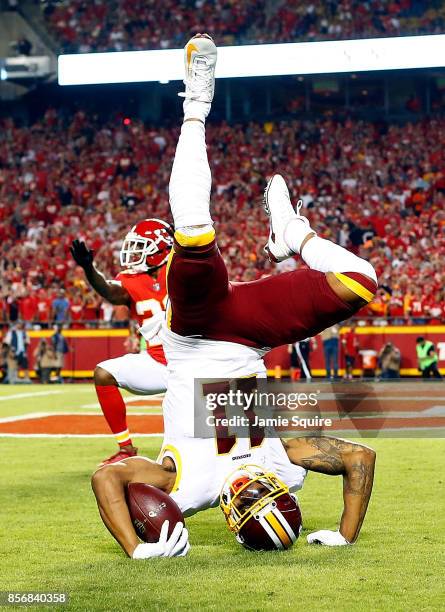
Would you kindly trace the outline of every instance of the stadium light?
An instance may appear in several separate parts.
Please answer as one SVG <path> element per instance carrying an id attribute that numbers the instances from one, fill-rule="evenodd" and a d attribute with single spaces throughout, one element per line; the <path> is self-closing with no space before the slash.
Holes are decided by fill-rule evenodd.
<path id="1" fill-rule="evenodd" d="M 298 43 L 253 45 L 220 47 L 218 51 L 216 78 L 316 74 L 441 67 L 445 67 L 445 35 L 418 36 Z M 183 80 L 182 49 L 168 50 L 97 53 L 62 55 L 58 57 L 58 81 L 60 85 L 74 85 Z"/>

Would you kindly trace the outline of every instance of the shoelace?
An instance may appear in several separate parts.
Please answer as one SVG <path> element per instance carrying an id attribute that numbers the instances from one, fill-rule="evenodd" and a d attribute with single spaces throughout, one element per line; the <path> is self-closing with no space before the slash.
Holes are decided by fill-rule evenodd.
<path id="1" fill-rule="evenodd" d="M 195 60 L 192 69 L 193 78 L 192 83 L 194 82 L 195 86 L 189 83 L 188 89 L 190 93 L 195 94 L 200 94 L 202 90 L 207 89 L 211 84 L 213 78 L 212 71 L 212 67 L 208 65 L 206 59 L 197 57 Z M 177 94 L 182 97 L 186 97 L 186 93 L 184 92 Z M 186 81 L 183 82 L 186 84 Z"/>
<path id="2" fill-rule="evenodd" d="M 300 211 L 303 205 L 303 202 L 300 198 L 297 203 L 296 210 L 296 211 L 297 216 L 300 216 Z"/>

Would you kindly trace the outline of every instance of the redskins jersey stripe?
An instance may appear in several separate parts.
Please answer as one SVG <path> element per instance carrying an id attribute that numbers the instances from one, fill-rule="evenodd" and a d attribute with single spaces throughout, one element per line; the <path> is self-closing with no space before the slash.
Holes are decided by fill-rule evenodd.
<path id="1" fill-rule="evenodd" d="M 211 230 L 194 236 L 190 235 L 187 235 L 179 230 L 175 231 L 174 237 L 178 244 L 182 247 L 189 247 L 189 248 L 205 246 L 209 244 L 214 240 L 215 236 L 215 230 L 212 228 Z"/>

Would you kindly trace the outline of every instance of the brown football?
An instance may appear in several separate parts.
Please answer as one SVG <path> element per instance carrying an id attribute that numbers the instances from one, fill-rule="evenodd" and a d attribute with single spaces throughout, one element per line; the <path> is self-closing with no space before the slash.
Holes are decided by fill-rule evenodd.
<path id="1" fill-rule="evenodd" d="M 159 540 L 160 531 L 165 520 L 169 520 L 169 528 L 168 533 L 169 537 L 178 521 L 184 524 L 184 519 L 180 509 L 176 503 L 168 494 L 153 486 L 143 483 L 130 483 L 126 489 L 126 499 L 133 525 L 138 536 L 142 540 L 149 543 L 156 542 Z"/>

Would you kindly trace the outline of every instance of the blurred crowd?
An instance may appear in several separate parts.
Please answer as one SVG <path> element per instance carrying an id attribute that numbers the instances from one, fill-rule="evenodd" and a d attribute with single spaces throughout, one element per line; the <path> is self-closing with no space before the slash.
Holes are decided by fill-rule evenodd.
<path id="1" fill-rule="evenodd" d="M 48 2 L 42 5 L 49 29 L 55 34 L 65 52 L 113 51 L 155 49 L 182 47 L 184 43 L 184 32 L 211 32 L 219 44 L 233 44 L 239 40 L 255 40 L 257 34 L 267 28 L 266 11 L 266 0 L 221 1 L 217 0 L 138 0 L 96 0 L 89 2 L 81 0 L 74 0 L 63 2 Z"/>
<path id="2" fill-rule="evenodd" d="M 445 151 L 445 120 L 430 119 L 403 125 L 384 125 L 352 120 L 341 122 L 318 120 L 207 126 L 208 151 L 213 175 L 212 213 L 215 220 L 219 243 L 233 280 L 251 280 L 277 271 L 262 254 L 269 228 L 260 202 L 267 177 L 278 171 L 287 178 L 293 199 L 303 199 L 305 212 L 320 235 L 329 238 L 369 259 L 377 270 L 381 287 L 373 303 L 359 314 L 361 318 L 380 321 L 389 316 L 396 322 L 442 322 L 445 314 Z M 167 188 L 179 129 L 146 127 L 142 122 L 117 119 L 104 124 L 80 111 L 66 120 L 50 108 L 35 125 L 20 128 L 9 119 L 0 122 L 0 320 L 10 322 L 20 319 L 44 328 L 55 323 L 76 328 L 100 319 L 102 326 L 125 326 L 128 315 L 125 307 L 114 308 L 100 300 L 87 286 L 81 269 L 76 266 L 69 253 L 69 245 L 74 238 L 83 239 L 95 252 L 96 265 L 110 279 L 119 271 L 118 255 L 123 237 L 135 222 L 150 215 L 170 219 Z M 300 261 L 291 260 L 279 266 L 292 267 L 302 265 Z"/>
<path id="3" fill-rule="evenodd" d="M 61 371 L 64 365 L 65 356 L 69 351 L 68 343 L 62 332 L 62 326 L 56 324 L 49 338 L 42 338 L 31 353 L 30 348 L 31 341 L 26 328 L 26 321 L 18 321 L 11 324 L 3 336 L 0 348 L 0 379 L 3 384 L 31 383 L 30 374 L 30 368 L 34 369 L 37 378 L 43 383 L 55 382 L 62 383 Z M 23 371 L 23 378 L 20 377 L 20 370 Z"/>
<path id="4" fill-rule="evenodd" d="M 401 370 L 402 354 L 399 348 L 391 341 L 385 342 L 378 351 L 370 348 L 367 342 L 367 335 L 357 335 L 357 324 L 354 320 L 350 320 L 340 336 L 340 325 L 335 325 L 324 330 L 317 336 L 300 341 L 288 346 L 288 351 L 290 355 L 290 380 L 304 379 L 308 380 L 312 379 L 311 360 L 312 351 L 316 350 L 320 342 L 323 353 L 326 377 L 331 380 L 339 380 L 340 367 L 344 368 L 343 380 L 352 380 L 356 376 L 381 380 L 400 379 Z M 415 339 L 416 346 L 417 368 L 423 379 L 442 379 L 439 368 L 439 350 L 431 340 L 420 336 Z M 281 377 L 281 368 L 276 366 L 275 371 L 275 377 Z"/>
<path id="5" fill-rule="evenodd" d="M 345 0 L 320 0 L 304 3 L 299 0 L 288 0 L 280 4 L 280 8 L 274 13 L 266 23 L 266 38 L 259 37 L 259 42 L 284 42 L 349 39 L 373 37 L 444 33 L 445 23 L 445 3 L 441 0 L 436 1 L 400 0 L 367 0 L 363 1 Z"/>
<path id="6" fill-rule="evenodd" d="M 65 52 L 112 51 L 175 48 L 184 46 L 184 32 L 210 32 L 221 45 L 271 42 L 286 42 L 341 39 L 414 34 L 443 33 L 445 25 L 445 4 L 443 0 L 314 0 L 307 2 L 296 0 L 277 1 L 265 0 L 139 0 L 67 0 L 63 1 L 50 0 L 40 3 L 49 27 Z"/>

